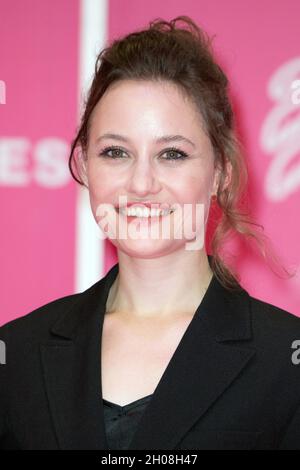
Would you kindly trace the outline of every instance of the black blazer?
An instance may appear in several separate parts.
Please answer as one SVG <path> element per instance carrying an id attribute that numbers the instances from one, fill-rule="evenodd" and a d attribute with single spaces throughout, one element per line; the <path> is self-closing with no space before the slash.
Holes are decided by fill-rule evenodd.
<path id="1" fill-rule="evenodd" d="M 300 356 L 292 346 L 293 341 L 300 340 L 300 318 L 286 311 L 250 296 L 244 289 L 239 293 L 230 293 L 213 277 L 209 286 L 156 388 L 153 396 L 140 420 L 129 449 L 159 450 L 198 449 L 300 449 L 300 367 L 294 359 Z M 108 291 L 118 273 L 119 265 L 115 264 L 106 275 L 84 292 L 57 299 L 0 327 L 0 338 L 6 343 L 6 364 L 0 365 L 0 449 L 108 449 L 105 433 L 101 386 L 101 364 L 100 360 L 102 328 Z"/>

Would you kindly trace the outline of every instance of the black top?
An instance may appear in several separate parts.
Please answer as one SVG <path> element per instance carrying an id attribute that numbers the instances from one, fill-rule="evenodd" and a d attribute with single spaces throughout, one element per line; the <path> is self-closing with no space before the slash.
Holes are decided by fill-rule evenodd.
<path id="1" fill-rule="evenodd" d="M 113 403 L 103 398 L 104 412 L 104 417 L 106 434 L 109 450 L 127 450 L 142 414 L 153 395 L 153 394 L 141 398 L 123 406 Z"/>

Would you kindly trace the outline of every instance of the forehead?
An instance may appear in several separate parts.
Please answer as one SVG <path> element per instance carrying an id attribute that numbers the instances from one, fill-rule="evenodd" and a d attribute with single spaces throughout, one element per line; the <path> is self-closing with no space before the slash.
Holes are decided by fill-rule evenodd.
<path id="1" fill-rule="evenodd" d="M 112 131 L 112 125 L 116 133 L 121 126 L 129 130 L 134 128 L 140 131 L 146 129 L 156 132 L 159 127 L 166 131 L 181 133 L 185 132 L 192 133 L 200 128 L 204 129 L 202 116 L 190 97 L 186 93 L 182 88 L 171 82 L 163 81 L 127 80 L 123 80 L 112 84 L 106 91 L 97 104 L 94 109 L 91 118 L 91 127 L 95 127 L 96 131 L 106 128 Z"/>
<path id="2" fill-rule="evenodd" d="M 142 79 L 138 80 L 134 79 L 128 80 L 119 80 L 111 84 L 104 94 L 101 99 L 102 100 L 110 96 L 110 98 L 114 95 L 122 96 L 126 97 L 126 95 L 132 97 L 132 95 L 152 99 L 156 97 L 160 98 L 163 96 L 171 98 L 175 101 L 179 101 L 181 103 L 190 99 L 184 89 L 172 81 L 162 80 L 144 80 Z"/>

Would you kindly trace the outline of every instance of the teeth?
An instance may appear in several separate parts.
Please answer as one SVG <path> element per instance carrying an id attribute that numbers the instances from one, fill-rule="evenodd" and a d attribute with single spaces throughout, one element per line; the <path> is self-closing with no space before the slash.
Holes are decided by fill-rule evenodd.
<path id="1" fill-rule="evenodd" d="M 139 217 L 145 217 L 162 216 L 160 215 L 165 216 L 175 211 L 167 209 L 153 209 L 137 207 L 138 208 L 129 207 L 131 208 L 120 208 L 119 212 L 123 215 Z"/>

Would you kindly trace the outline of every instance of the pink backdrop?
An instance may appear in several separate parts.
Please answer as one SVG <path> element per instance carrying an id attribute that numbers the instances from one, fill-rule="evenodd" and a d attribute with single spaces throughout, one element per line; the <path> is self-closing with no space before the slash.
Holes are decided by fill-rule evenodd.
<path id="1" fill-rule="evenodd" d="M 85 0 L 0 0 L 1 21 L 0 36 L 0 81 L 5 83 L 6 96 L 0 100 L 0 202 L 2 226 L 0 248 L 1 270 L 0 325 L 16 318 L 53 299 L 76 292 L 76 209 L 78 188 L 69 175 L 67 165 L 70 143 L 75 134 L 78 112 L 79 27 Z M 282 262 L 290 269 L 300 268 L 300 170 L 299 159 L 300 137 L 300 93 L 291 88 L 293 82 L 300 77 L 300 48 L 299 36 L 300 4 L 298 0 L 251 0 L 239 1 L 199 0 L 169 1 L 111 0 L 104 10 L 102 2 L 95 0 L 107 25 L 107 40 L 144 26 L 155 17 L 170 19 L 181 14 L 189 15 L 210 34 L 216 34 L 214 41 L 216 55 L 229 77 L 233 99 L 250 172 L 250 200 L 256 220 L 263 226 Z M 243 255 L 238 258 L 236 265 L 241 275 L 241 282 L 251 295 L 276 305 L 300 316 L 300 274 L 288 281 L 277 277 L 255 255 Z M 113 246 L 104 241 L 104 259 L 99 269 L 99 279 L 116 260 Z"/>

